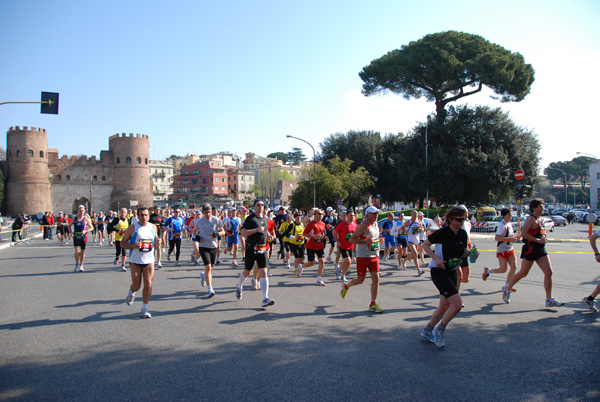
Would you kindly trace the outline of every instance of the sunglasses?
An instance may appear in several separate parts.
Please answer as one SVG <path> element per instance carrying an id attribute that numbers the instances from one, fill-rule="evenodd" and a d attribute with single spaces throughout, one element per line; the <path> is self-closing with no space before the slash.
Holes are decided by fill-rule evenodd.
<path id="1" fill-rule="evenodd" d="M 466 219 L 464 217 L 460 218 L 455 217 L 452 219 L 458 222 L 462 222 Z"/>

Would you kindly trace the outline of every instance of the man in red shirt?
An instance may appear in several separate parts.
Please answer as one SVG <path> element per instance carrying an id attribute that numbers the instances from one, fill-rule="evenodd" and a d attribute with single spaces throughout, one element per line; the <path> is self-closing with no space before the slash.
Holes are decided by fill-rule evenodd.
<path id="1" fill-rule="evenodd" d="M 322 280 L 322 276 L 324 268 L 325 228 L 325 224 L 322 220 L 323 212 L 318 208 L 314 210 L 314 219 L 307 224 L 303 234 L 308 240 L 306 246 L 308 262 L 303 267 L 299 266 L 298 272 L 298 276 L 301 276 L 303 268 L 311 267 L 314 263 L 315 257 L 316 255 L 319 264 L 318 271 L 317 285 L 322 286 L 327 285 Z"/>
<path id="2" fill-rule="evenodd" d="M 336 269 L 336 278 L 341 277 L 344 283 L 348 282 L 345 276 L 351 264 L 354 245 L 349 241 L 352 235 L 356 231 L 357 225 L 355 222 L 355 215 L 353 211 L 348 211 L 346 214 L 346 220 L 338 224 L 333 232 L 338 244 L 338 248 L 343 259 L 342 263 L 338 269 Z"/>

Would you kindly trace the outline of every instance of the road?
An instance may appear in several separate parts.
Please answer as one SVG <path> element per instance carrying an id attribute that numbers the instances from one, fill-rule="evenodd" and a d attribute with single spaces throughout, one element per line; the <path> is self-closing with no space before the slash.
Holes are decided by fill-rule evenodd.
<path id="1" fill-rule="evenodd" d="M 418 278 L 414 269 L 401 272 L 391 263 L 382 262 L 382 283 L 378 301 L 385 311 L 381 316 L 368 313 L 369 283 L 351 289 L 346 300 L 340 299 L 340 282 L 336 282 L 332 265 L 326 265 L 326 287 L 316 287 L 316 268 L 309 268 L 299 279 L 279 263 L 272 271 L 270 294 L 277 303 L 268 309 L 260 308 L 261 292 L 251 290 L 248 280 L 241 302 L 234 297 L 239 269 L 233 269 L 228 255 L 215 270 L 215 298 L 206 299 L 206 289 L 200 287 L 199 268 L 189 264 L 190 244 L 185 242 L 179 269 L 170 261 L 156 274 L 150 306 L 153 319 L 140 320 L 141 296 L 129 308 L 124 301 L 131 278 L 112 264 L 113 248 L 89 244 L 84 273 L 73 273 L 72 247 L 38 239 L 0 251 L 0 400 L 15 401 L 177 400 L 338 401 L 404 400 L 491 401 L 599 401 L 600 387 L 596 372 L 600 332 L 600 313 L 589 313 L 581 301 L 600 280 L 600 264 L 595 262 L 586 241 L 572 241 L 587 237 L 582 224 L 566 228 L 557 228 L 553 235 L 570 241 L 552 242 L 548 247 L 554 268 L 554 297 L 565 302 L 565 307 L 545 309 L 541 270 L 534 267 L 529 276 L 520 282 L 508 306 L 500 299 L 504 276 L 492 275 L 485 283 L 480 279 L 484 265 L 496 266 L 495 243 L 488 238 L 475 239 L 481 254 L 469 283 L 462 285 L 465 307 L 447 329 L 444 351 L 421 339 L 418 333 L 428 320 L 439 298 L 428 274 Z"/>

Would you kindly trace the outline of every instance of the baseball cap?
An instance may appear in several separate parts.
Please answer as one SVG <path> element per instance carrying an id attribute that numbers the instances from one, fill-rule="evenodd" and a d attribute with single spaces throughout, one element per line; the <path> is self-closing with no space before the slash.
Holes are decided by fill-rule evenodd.
<path id="1" fill-rule="evenodd" d="M 418 214 L 418 216 L 424 216 L 424 213 L 419 211 Z"/>
<path id="2" fill-rule="evenodd" d="M 328 212 L 333 211 L 333 208 L 331 207 L 327 207 L 326 211 Z"/>
<path id="3" fill-rule="evenodd" d="M 379 209 L 373 206 L 369 206 L 365 211 L 365 214 L 372 213 L 379 213 Z"/>
<path id="4" fill-rule="evenodd" d="M 202 211 L 211 210 L 211 205 L 207 203 L 205 204 L 203 204 L 202 207 Z"/>

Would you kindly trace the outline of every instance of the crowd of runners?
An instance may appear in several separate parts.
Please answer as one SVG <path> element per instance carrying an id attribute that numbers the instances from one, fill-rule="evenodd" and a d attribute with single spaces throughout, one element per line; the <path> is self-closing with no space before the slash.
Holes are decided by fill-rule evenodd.
<path id="1" fill-rule="evenodd" d="M 165 259 L 180 267 L 182 241 L 193 243 L 190 259 L 192 264 L 205 267 L 200 273 L 200 285 L 206 288 L 209 300 L 217 294 L 212 272 L 221 262 L 221 255 L 231 255 L 231 268 L 241 266 L 235 292 L 236 299 L 242 300 L 244 284 L 250 276 L 252 289 L 262 291 L 261 306 L 266 308 L 276 303 L 269 295 L 269 277 L 273 259 L 280 259 L 291 273 L 299 277 L 316 271 L 316 285 L 326 287 L 323 277 L 326 262 L 335 266 L 336 278 L 341 284 L 340 298 L 346 299 L 352 287 L 363 284 L 369 271 L 371 280 L 369 312 L 382 313 L 383 309 L 377 303 L 380 279 L 380 250 L 386 262 L 395 257 L 398 270 L 406 270 L 408 262 L 413 261 L 417 276 L 421 277 L 428 266 L 432 281 L 440 295 L 438 306 L 420 335 L 440 347 L 444 347 L 444 330 L 464 306 L 459 292 L 461 284 L 469 282 L 471 275 L 470 265 L 480 256 L 470 239 L 471 224 L 467 207 L 463 205 L 450 207 L 444 217 L 435 219 L 441 228 L 428 234 L 429 222 L 415 209 L 407 220 L 400 211 L 397 220 L 392 212 L 380 228 L 378 222 L 380 210 L 372 206 L 365 208 L 362 221 L 358 223 L 353 210 L 337 212 L 330 207 L 324 210 L 314 207 L 305 213 L 280 207 L 275 211 L 268 208 L 262 200 L 256 199 L 250 210 L 244 207 L 220 210 L 206 203 L 197 211 L 155 207 L 151 209 L 140 207 L 135 214 L 129 209 L 89 215 L 81 205 L 75 217 L 68 219 L 60 212 L 56 220 L 58 243 L 63 246 L 72 238 L 75 251 L 75 272 L 83 272 L 88 233 L 93 242 L 115 248 L 113 265 L 120 265 L 120 271 L 131 273 L 131 285 L 125 302 L 132 306 L 138 290 L 143 287 L 142 318 L 151 318 L 148 306 L 151 295 L 154 270 L 162 268 Z M 508 208 L 501 211 L 502 220 L 496 232 L 498 268 L 484 267 L 482 275 L 483 282 L 491 275 L 507 275 L 502 291 L 503 302 L 510 303 L 516 284 L 528 274 L 535 262 L 544 273 L 545 307 L 558 307 L 564 304 L 552 296 L 552 265 L 546 249 L 546 235 L 541 218 L 544 204 L 542 199 L 533 199 L 529 204 L 529 214 L 524 223 L 521 236 L 516 235 L 510 222 L 512 213 Z M 583 302 L 591 312 L 596 312 L 595 299 L 600 293 L 600 283 Z M 600 262 L 596 241 L 600 236 L 599 229 L 589 239 L 596 261 Z M 517 258 L 513 244 L 521 239 L 523 243 L 521 253 L 521 268 L 517 271 Z M 351 281 L 348 277 L 353 265 L 356 273 Z M 425 265 L 424 253 L 432 259 Z"/>

